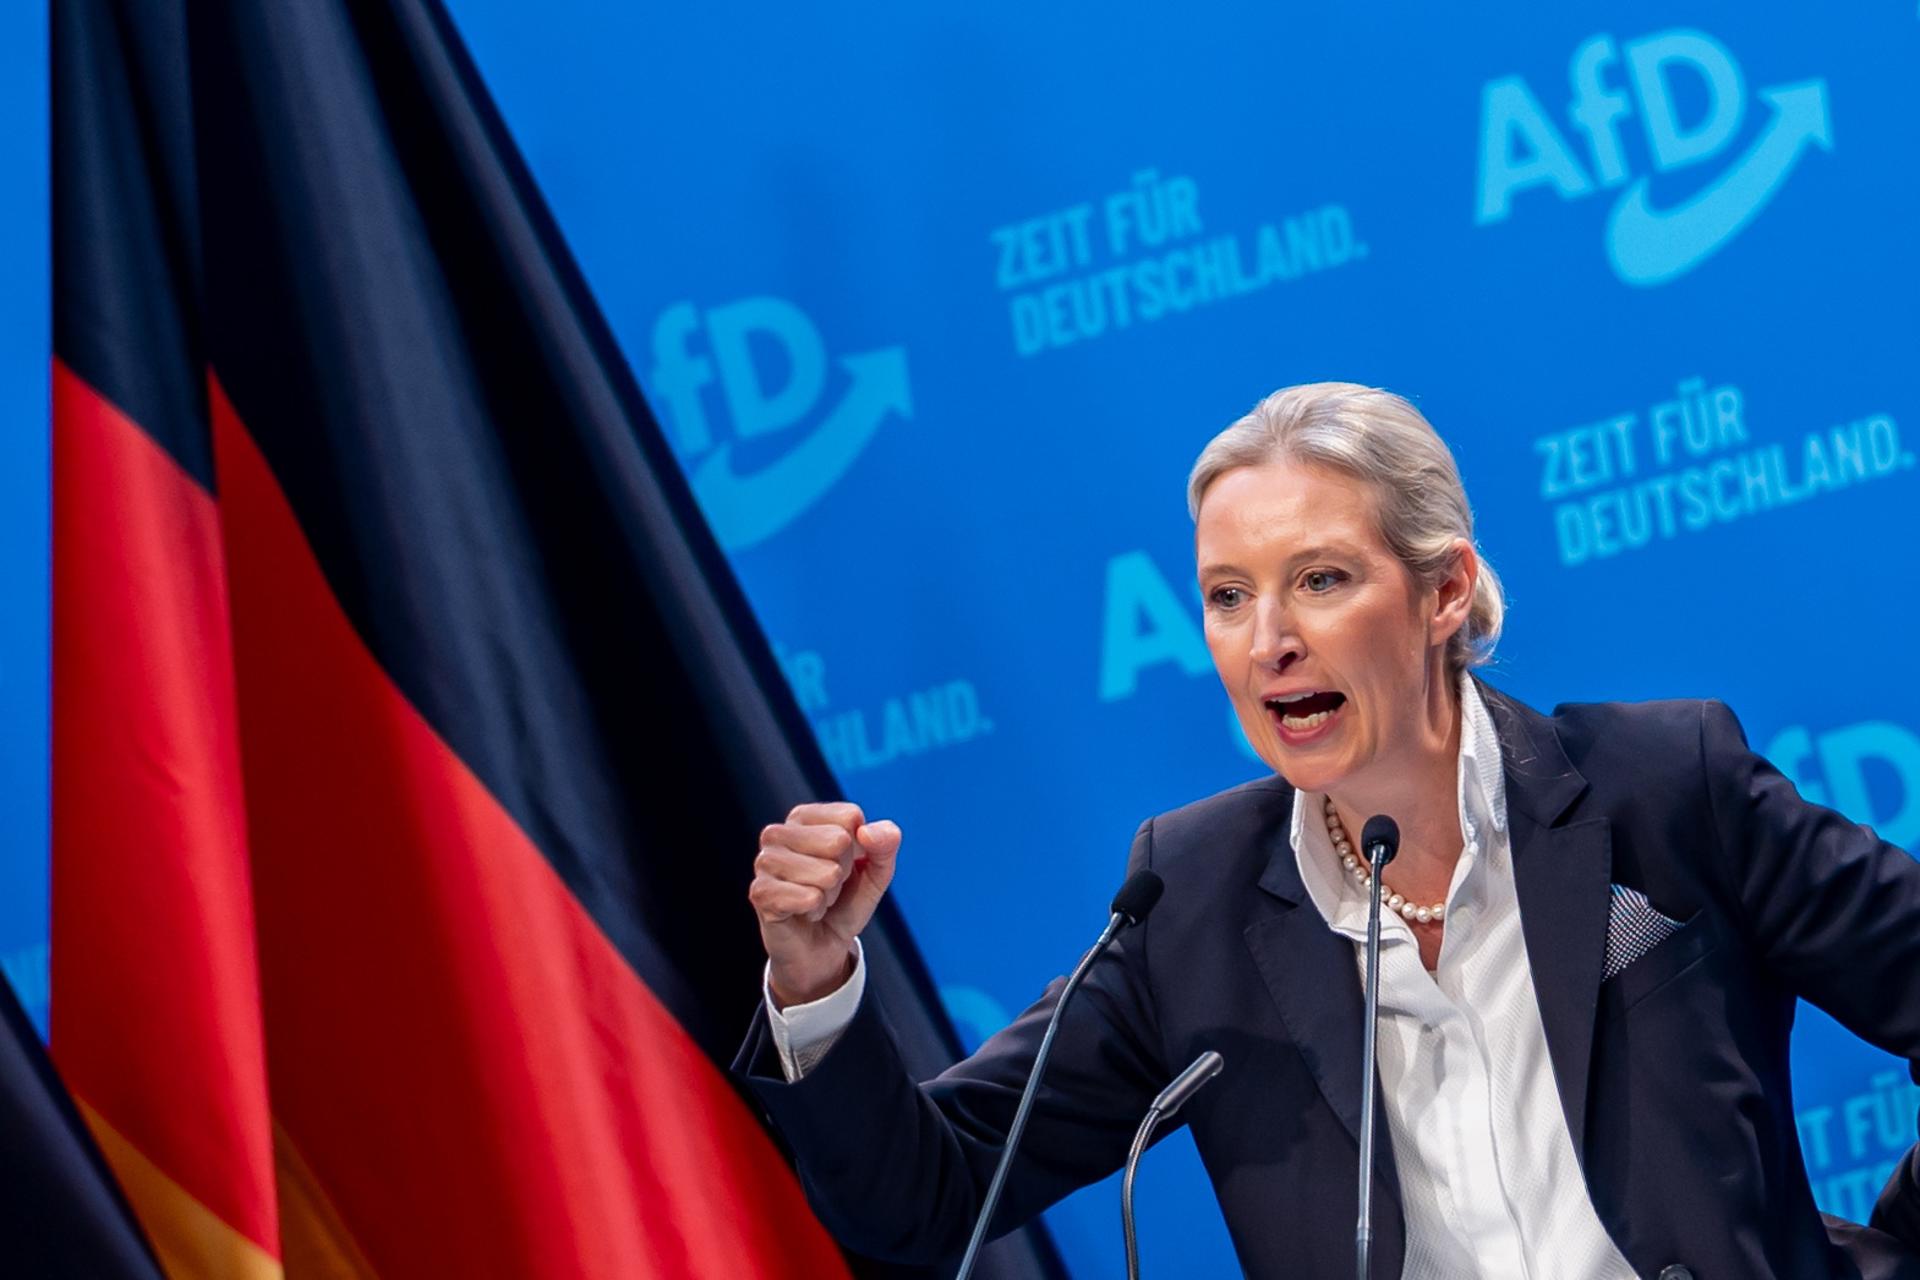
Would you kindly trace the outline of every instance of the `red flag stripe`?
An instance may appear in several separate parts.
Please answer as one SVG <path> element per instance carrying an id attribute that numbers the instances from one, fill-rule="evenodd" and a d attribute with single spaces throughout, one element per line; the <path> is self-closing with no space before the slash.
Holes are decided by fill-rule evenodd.
<path id="1" fill-rule="evenodd" d="M 518 826 L 385 676 L 339 607 L 275 479 L 216 383 L 212 390 L 216 466 L 231 579 L 247 801 L 253 845 L 275 1112 L 374 1268 L 388 1275 L 691 1276 L 835 1276 L 847 1272 L 764 1133 L 717 1069 L 641 983 Z"/>
<path id="2" fill-rule="evenodd" d="M 278 1233 L 250 885 L 240 787 L 227 590 L 214 499 L 134 422 L 57 360 L 53 367 L 52 1053 L 74 1093 L 171 1182 L 262 1251 L 278 1256 Z M 137 1212 L 162 1243 L 170 1218 L 131 1188 Z"/>

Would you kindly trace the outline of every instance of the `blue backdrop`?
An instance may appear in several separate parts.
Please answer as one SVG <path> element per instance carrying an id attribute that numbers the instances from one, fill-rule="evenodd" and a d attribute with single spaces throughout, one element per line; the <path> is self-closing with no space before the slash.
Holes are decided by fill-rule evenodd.
<path id="1" fill-rule="evenodd" d="M 906 830 L 897 892 L 955 1016 L 975 1041 L 1020 1009 L 1096 932 L 1140 818 L 1257 775 L 1202 644 L 1183 477 L 1203 442 L 1275 386 L 1326 377 L 1381 384 L 1411 396 L 1454 446 L 1513 610 L 1492 681 L 1530 702 L 1685 695 L 1723 697 L 1804 793 L 1920 847 L 1920 683 L 1913 678 L 1920 389 L 1916 366 L 1920 20 L 1911 3 L 1815 9 L 1713 3 L 1570 6 L 1379 4 L 1362 11 L 1021 5 L 798 7 L 451 0 L 451 6 L 733 560 L 850 795 Z M 1795 1043 L 1802 1139 L 1822 1207 L 1863 1218 L 1920 1100 L 1901 1066 L 1806 1010 Z M 1161 1274 L 1231 1274 L 1232 1254 L 1190 1143 L 1157 1147 L 1141 1180 L 1143 1263 Z M 1076 1195 L 1049 1216 L 1078 1274 L 1121 1270 L 1112 1183 Z M 45 830 L 26 826 L 0 902 L 41 904 Z M 6 922 L 10 976 L 31 971 L 44 906 Z M 8 596 L 39 607 L 41 545 L 22 535 Z M 31 813 L 46 803 L 31 752 L 7 776 Z M 15 441 L 8 479 L 44 465 L 43 447 Z M 27 423 L 42 406 L 21 392 L 8 410 Z"/>
<path id="2" fill-rule="evenodd" d="M 47 972 L 49 629 L 49 367 L 51 344 L 49 308 L 47 14 L 43 3 L 0 5 L 0 117 L 11 126 L 0 131 L 0 233 L 0 388 L 0 726 L 0 805 L 7 817 L 5 837 L 0 838 L 0 968 L 44 1031 L 47 1013 Z"/>

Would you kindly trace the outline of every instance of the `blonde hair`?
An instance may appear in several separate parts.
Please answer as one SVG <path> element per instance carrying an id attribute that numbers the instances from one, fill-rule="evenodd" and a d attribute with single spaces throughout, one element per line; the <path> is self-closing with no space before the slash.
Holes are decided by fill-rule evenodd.
<path id="1" fill-rule="evenodd" d="M 1447 660 L 1454 674 L 1490 661 L 1504 622 L 1505 603 L 1500 581 L 1475 541 L 1473 516 L 1452 453 L 1422 414 L 1404 398 L 1384 390 L 1351 383 L 1325 382 L 1290 386 L 1274 392 L 1205 445 L 1194 465 L 1187 486 L 1189 512 L 1196 520 L 1202 499 L 1212 483 L 1228 470 L 1285 459 L 1324 466 L 1364 481 L 1375 490 L 1380 532 L 1386 545 L 1422 586 L 1435 587 L 1453 567 L 1452 540 L 1463 537 L 1475 546 L 1478 565 L 1469 617 L 1448 643 Z"/>

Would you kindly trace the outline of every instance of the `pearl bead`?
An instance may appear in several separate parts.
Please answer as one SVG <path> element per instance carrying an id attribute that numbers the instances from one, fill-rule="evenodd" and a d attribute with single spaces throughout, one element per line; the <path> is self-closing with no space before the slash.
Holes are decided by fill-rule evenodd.
<path id="1" fill-rule="evenodd" d="M 1325 802 L 1325 813 L 1329 835 L 1343 865 L 1360 885 L 1371 888 L 1372 879 L 1369 862 L 1354 853 L 1352 843 L 1329 796 Z M 1396 911 L 1410 922 L 1427 923 L 1443 919 L 1445 902 L 1423 907 L 1408 900 L 1402 894 L 1394 893 L 1383 884 L 1382 889 L 1384 904 L 1388 910 Z"/>

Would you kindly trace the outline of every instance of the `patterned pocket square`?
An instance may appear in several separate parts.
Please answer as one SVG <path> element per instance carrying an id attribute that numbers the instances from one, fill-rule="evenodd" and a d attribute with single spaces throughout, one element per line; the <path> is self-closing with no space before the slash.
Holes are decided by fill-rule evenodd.
<path id="1" fill-rule="evenodd" d="M 1613 883 L 1606 947 L 1603 981 L 1614 977 L 1680 928 L 1682 923 L 1653 908 L 1645 893 Z"/>

